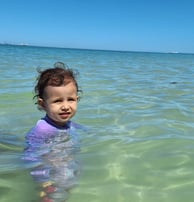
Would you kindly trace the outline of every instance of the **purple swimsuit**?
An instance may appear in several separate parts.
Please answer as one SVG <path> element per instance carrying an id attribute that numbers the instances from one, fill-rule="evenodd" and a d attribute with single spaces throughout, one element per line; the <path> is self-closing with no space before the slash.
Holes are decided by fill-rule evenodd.
<path id="1" fill-rule="evenodd" d="M 31 169 L 31 174 L 34 179 L 39 183 L 51 181 L 59 190 L 66 190 L 76 184 L 76 178 L 79 172 L 79 164 L 76 162 L 74 154 L 79 150 L 79 143 L 78 136 L 75 130 L 83 128 L 79 124 L 69 121 L 63 126 L 58 126 L 46 115 L 43 119 L 39 120 L 34 128 L 32 128 L 26 136 L 27 147 L 24 154 L 24 160 L 30 165 Z"/>
<path id="2" fill-rule="evenodd" d="M 32 144 L 37 142 L 41 143 L 44 143 L 45 140 L 49 138 L 51 138 L 57 135 L 58 133 L 63 131 L 63 132 L 67 133 L 71 131 L 75 131 L 75 129 L 78 129 L 82 127 L 80 125 L 75 123 L 71 121 L 69 121 L 63 126 L 59 126 L 57 125 L 46 115 L 43 119 L 39 120 L 34 128 L 32 128 L 30 132 L 26 135 L 27 142 L 31 145 L 34 145 Z"/>

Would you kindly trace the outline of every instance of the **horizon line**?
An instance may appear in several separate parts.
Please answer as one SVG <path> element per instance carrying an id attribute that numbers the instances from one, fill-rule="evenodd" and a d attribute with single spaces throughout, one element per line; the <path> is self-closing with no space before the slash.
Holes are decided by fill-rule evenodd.
<path id="1" fill-rule="evenodd" d="M 16 46 L 27 47 L 32 47 L 49 48 L 55 48 L 66 49 L 83 50 L 99 51 L 122 52 L 127 52 L 144 53 L 153 53 L 170 54 L 194 54 L 194 53 L 190 52 L 186 52 L 170 51 L 165 51 L 167 52 L 159 51 L 144 51 L 138 50 L 140 51 L 134 50 L 125 50 L 109 49 L 103 49 L 87 48 L 81 48 L 69 47 L 55 46 L 39 45 L 24 43 L 12 43 L 0 42 L 0 45 Z"/>

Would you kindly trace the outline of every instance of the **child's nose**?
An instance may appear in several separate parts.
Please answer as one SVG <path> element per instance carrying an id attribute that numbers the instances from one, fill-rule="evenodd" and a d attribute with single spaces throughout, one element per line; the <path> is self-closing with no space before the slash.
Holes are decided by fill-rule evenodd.
<path id="1" fill-rule="evenodd" d="M 69 106 L 68 102 L 63 102 L 62 105 L 62 109 L 65 110 L 69 108 Z"/>

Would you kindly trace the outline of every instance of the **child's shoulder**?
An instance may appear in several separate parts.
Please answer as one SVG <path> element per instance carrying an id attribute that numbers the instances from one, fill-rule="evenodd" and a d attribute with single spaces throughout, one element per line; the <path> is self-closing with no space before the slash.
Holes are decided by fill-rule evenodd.
<path id="1" fill-rule="evenodd" d="M 56 128 L 49 124 L 43 119 L 39 120 L 38 121 L 36 124 L 27 135 L 27 136 L 31 136 L 42 137 L 49 136 L 54 133 L 56 132 Z"/>
<path id="2" fill-rule="evenodd" d="M 71 129 L 74 129 L 85 130 L 83 131 L 87 130 L 86 127 L 78 123 L 71 121 L 70 126 Z"/>
<path id="3" fill-rule="evenodd" d="M 75 122 L 71 121 L 70 122 L 69 126 L 70 124 L 70 128 L 73 128 L 78 129 L 82 127 L 81 125 Z"/>

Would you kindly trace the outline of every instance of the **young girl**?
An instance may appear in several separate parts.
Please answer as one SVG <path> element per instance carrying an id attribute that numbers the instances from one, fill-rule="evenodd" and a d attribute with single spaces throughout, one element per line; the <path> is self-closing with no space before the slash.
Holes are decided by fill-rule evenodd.
<path id="1" fill-rule="evenodd" d="M 78 101 L 79 101 L 79 95 L 80 90 L 76 78 L 76 74 L 72 69 L 66 68 L 64 64 L 60 62 L 56 62 L 53 68 L 47 69 L 41 72 L 37 79 L 37 83 L 35 87 L 35 92 L 36 104 L 38 104 L 39 109 L 44 110 L 46 113 L 45 117 L 38 121 L 34 128 L 26 135 L 26 139 L 28 146 L 25 152 L 25 159 L 31 162 L 35 167 L 31 170 L 31 174 L 35 180 L 39 183 L 41 187 L 40 196 L 43 202 L 61 201 L 62 199 L 66 199 L 67 195 L 66 191 L 76 183 L 76 177 L 79 172 L 78 165 L 73 155 L 78 150 L 78 141 L 77 134 L 74 132 L 81 126 L 71 121 L 71 118 L 76 114 Z"/>

